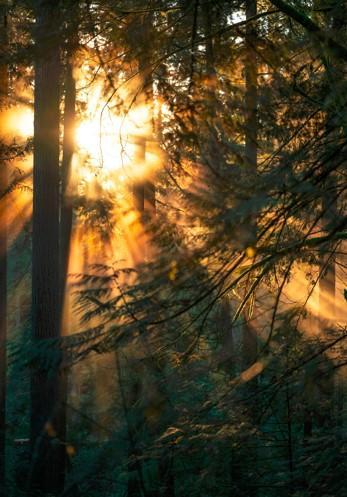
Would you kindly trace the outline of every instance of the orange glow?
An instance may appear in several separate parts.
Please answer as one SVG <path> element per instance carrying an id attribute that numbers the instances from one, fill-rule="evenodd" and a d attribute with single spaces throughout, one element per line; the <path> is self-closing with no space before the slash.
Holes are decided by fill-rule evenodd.
<path id="1" fill-rule="evenodd" d="M 29 137 L 33 136 L 34 132 L 34 128 L 33 115 L 32 109 L 27 108 L 23 108 L 18 111 L 17 115 L 15 116 L 15 120 L 13 124 L 16 131 L 17 129 L 18 134 L 23 137 Z"/>
<path id="2" fill-rule="evenodd" d="M 6 229 L 8 234 L 10 243 L 14 241 L 19 235 L 28 222 L 32 214 L 32 197 L 30 191 L 22 191 L 18 189 L 3 197 L 0 201 L 0 224 L 2 229 Z"/>
<path id="3" fill-rule="evenodd" d="M 32 214 L 32 182 L 31 178 L 32 166 L 32 155 L 28 154 L 24 156 L 14 154 L 6 160 L 4 174 L 1 181 L 0 204 L 0 221 L 1 229 L 6 230 L 8 238 L 8 244 L 11 244 L 19 235 L 30 219 Z M 16 144 L 20 146 L 24 145 L 27 139 L 33 135 L 33 110 L 28 106 L 21 105 L 3 109 L 0 113 L 1 125 L 1 141 L 8 145 Z"/>
<path id="4" fill-rule="evenodd" d="M 62 333 L 68 334 L 78 327 L 80 315 L 72 312 L 74 304 L 74 291 L 72 275 L 88 273 L 94 263 L 112 265 L 118 260 L 122 260 L 125 266 L 137 266 L 150 254 L 150 237 L 143 224 L 141 216 L 134 207 L 131 185 L 137 180 L 151 179 L 162 162 L 163 157 L 153 132 L 152 109 L 145 103 L 136 103 L 116 112 L 104 105 L 106 99 L 102 86 L 97 84 L 88 89 L 88 93 L 78 92 L 78 100 L 84 104 L 83 116 L 76 128 L 76 150 L 72 162 L 72 172 L 67 190 L 68 198 L 86 196 L 89 200 L 102 198 L 109 199 L 114 203 L 111 213 L 111 227 L 107 229 L 109 241 L 105 243 L 97 225 L 93 227 L 93 221 L 86 222 L 83 211 L 77 213 L 75 224 L 71 238 L 68 268 L 69 275 L 65 290 Z M 10 166 L 17 166 L 25 176 L 25 188 L 20 187 L 9 194 L 0 204 L 0 221 L 2 226 L 6 226 L 11 240 L 18 236 L 32 215 L 32 194 L 31 187 L 32 155 L 28 155 Z M 19 106 L 4 110 L 1 115 L 3 124 L 3 137 L 10 142 L 14 140 L 23 141 L 33 136 L 33 109 L 29 107 Z M 124 101 L 130 100 L 123 95 Z"/>
<path id="5" fill-rule="evenodd" d="M 322 292 L 317 281 L 318 275 L 318 268 L 311 268 L 304 264 L 297 264 L 294 268 L 293 274 L 290 280 L 285 286 L 283 293 L 283 300 L 288 305 L 301 306 L 305 304 L 305 307 L 308 312 L 308 317 L 301 319 L 300 329 L 309 335 L 313 335 L 320 334 L 322 322 L 331 325 L 339 326 L 344 324 L 345 320 L 345 302 L 343 294 L 344 287 L 343 280 L 340 274 L 340 269 L 336 266 L 336 288 L 335 295 L 332 295 L 327 292 Z M 312 277 L 308 279 L 306 274 L 312 272 Z"/>
<path id="6" fill-rule="evenodd" d="M 1 112 L 2 136 L 6 141 L 11 141 L 11 142 L 15 139 L 26 139 L 33 136 L 34 130 L 33 113 L 33 109 L 29 107 L 23 106 L 15 106 L 17 107 L 12 107 Z"/>
<path id="7" fill-rule="evenodd" d="M 102 87 L 97 85 L 86 94 L 81 96 L 87 107 L 87 112 L 76 129 L 76 139 L 79 157 L 82 164 L 88 163 L 89 168 L 93 169 L 97 174 L 102 173 L 101 183 L 106 185 L 109 190 L 113 181 L 112 174 L 118 176 L 118 172 L 122 170 L 122 177 L 126 176 L 130 179 L 145 177 L 150 174 L 157 168 L 160 161 L 160 151 L 153 138 L 151 111 L 148 105 L 134 105 L 117 114 L 105 104 L 105 96 L 103 96 Z M 143 154 L 139 154 L 139 140 L 143 140 L 145 150 Z M 84 178 L 88 181 L 93 178 L 85 172 Z"/>

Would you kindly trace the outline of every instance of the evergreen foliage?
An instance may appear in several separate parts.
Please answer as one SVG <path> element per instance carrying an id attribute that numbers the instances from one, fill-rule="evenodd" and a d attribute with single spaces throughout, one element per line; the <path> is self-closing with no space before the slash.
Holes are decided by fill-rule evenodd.
<path id="1" fill-rule="evenodd" d="M 346 86 L 347 22 L 345 1 L 191 0 L 19 1 L 6 3 L 9 22 L 8 47 L 0 47 L 0 67 L 7 66 L 9 88 L 2 104 L 4 123 L 11 108 L 34 108 L 35 133 L 21 141 L 0 137 L 0 168 L 7 167 L 8 179 L 1 183 L 0 200 L 6 199 L 7 233 L 7 364 L 6 422 L 0 429 L 5 434 L 6 477 L 1 490 L 7 496 L 176 497 L 244 497 L 344 497 L 346 489 L 346 250 L 347 228 L 346 205 Z M 95 118 L 98 114 L 97 146 L 97 159 L 79 143 L 76 124 Z M 22 206 L 23 220 L 10 215 L 9 202 L 20 203 L 21 195 L 34 198 L 33 218 Z M 106 122 L 117 137 L 120 152 L 114 152 L 114 170 L 109 168 Z M 33 174 L 27 164 L 34 154 Z M 157 165 L 147 166 L 154 155 Z"/>

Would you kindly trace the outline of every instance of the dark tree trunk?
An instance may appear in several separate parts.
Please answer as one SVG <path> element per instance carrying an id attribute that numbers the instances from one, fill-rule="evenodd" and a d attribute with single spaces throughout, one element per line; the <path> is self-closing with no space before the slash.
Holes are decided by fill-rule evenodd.
<path id="1" fill-rule="evenodd" d="M 319 328 L 322 338 L 326 335 L 326 329 L 336 318 L 335 298 L 336 290 L 336 256 L 334 252 L 337 248 L 332 246 L 330 251 L 323 247 L 320 256 L 319 275 Z M 316 381 L 319 392 L 319 399 L 311 410 L 306 409 L 304 426 L 305 442 L 312 436 L 313 427 L 333 424 L 333 407 L 331 403 L 334 398 L 334 385 L 332 380 L 329 393 L 324 392 L 322 378 L 326 380 L 328 371 L 325 371 L 325 375 L 320 375 Z M 337 185 L 337 178 L 334 172 L 330 172 L 322 187 L 322 230 L 326 236 L 332 231 L 339 221 L 338 203 L 336 197 Z M 345 25 L 346 13 L 346 7 L 337 4 L 334 9 L 324 15 L 326 30 L 332 29 L 337 39 Z M 327 59 L 325 68 L 326 74 L 326 82 L 330 92 L 334 92 L 334 85 L 338 82 L 343 80 L 343 69 L 340 64 L 336 63 L 332 67 Z M 335 114 L 329 110 L 326 115 L 327 149 L 335 147 L 338 140 L 340 131 L 335 125 Z M 317 10 L 322 6 L 322 2 L 318 0 L 315 4 Z"/>
<path id="2" fill-rule="evenodd" d="M 254 22 L 248 22 L 246 26 L 245 39 L 245 59 L 244 63 L 245 83 L 245 166 L 247 175 L 252 179 L 257 173 L 257 142 L 258 124 L 257 105 L 258 101 L 257 82 L 257 55 L 256 51 L 257 39 L 257 30 Z M 232 457 L 237 460 L 234 470 L 234 478 L 241 494 L 253 497 L 257 494 L 255 476 L 257 468 L 257 453 L 256 444 L 251 443 L 255 448 L 249 448 L 241 446 L 239 451 Z M 257 359 L 257 336 L 256 329 L 251 325 L 247 306 L 244 315 L 244 322 L 242 342 L 242 369 L 244 370 L 252 366 Z M 246 383 L 243 390 L 245 413 L 251 424 L 256 422 L 258 384 L 257 376 Z M 249 20 L 257 14 L 257 0 L 246 0 L 245 6 L 246 12 L 246 19 Z M 249 221 L 247 228 L 249 232 L 248 238 L 252 244 L 256 228 L 257 220 L 254 216 Z"/>
<path id="3" fill-rule="evenodd" d="M 6 493 L 5 476 L 6 425 L 6 384 L 7 378 L 6 371 L 7 367 L 6 352 L 7 328 L 7 228 L 6 224 L 7 198 L 5 194 L 1 199 L 1 207 L 2 211 L 5 215 L 3 218 L 5 222 L 0 228 L 0 496 L 5 497 Z M 7 36 L 7 6 L 0 5 L 0 47 L 1 55 L 6 57 L 6 52 L 8 43 Z M 8 69 L 6 63 L 0 64 L 0 110 L 6 99 L 8 92 Z M 0 196 L 6 191 L 8 181 L 7 174 L 7 164 L 3 160 L 0 164 Z"/>
<path id="4" fill-rule="evenodd" d="M 160 493 L 160 482 L 158 482 L 157 488 L 150 490 L 146 489 L 140 476 L 142 473 L 142 462 L 136 459 L 141 453 L 134 453 L 134 449 L 131 445 L 138 446 L 138 440 L 136 440 L 136 426 L 128 426 L 129 431 L 133 435 L 129 449 L 129 466 L 128 497 L 137 497 L 145 492 L 148 497 L 158 497 Z M 149 179 L 135 180 L 132 188 L 134 209 L 140 217 L 145 229 L 147 224 L 155 213 L 155 184 Z M 147 50 L 146 55 L 142 53 L 138 61 L 142 88 L 137 97 L 135 104 L 139 106 L 145 105 L 152 108 L 153 104 L 153 83 L 152 74 L 149 67 L 149 61 L 148 54 L 151 50 Z M 146 154 L 147 140 L 146 136 L 135 136 L 133 139 L 135 147 L 134 164 L 144 164 L 146 160 Z M 143 47 L 148 41 L 149 31 L 151 27 L 152 18 L 151 14 L 144 16 L 139 25 Z M 130 410 L 137 403 L 140 394 L 137 385 L 137 380 L 135 380 L 132 390 L 132 395 Z M 144 414 L 140 408 L 139 413 L 135 413 L 136 420 L 134 425 L 145 426 Z M 161 481 L 161 468 L 158 468 L 159 478 Z M 145 247 L 145 258 L 147 252 Z"/>
<path id="5" fill-rule="evenodd" d="M 337 385 L 333 382 L 338 380 L 338 376 L 334 378 L 334 373 L 330 370 L 329 359 L 324 354 L 314 372 L 310 370 L 308 374 L 308 381 L 316 387 L 308 389 L 305 397 L 304 422 L 303 430 L 304 434 L 303 445 L 308 449 L 314 436 L 314 432 L 319 429 L 327 436 L 327 430 L 333 432 L 332 428 L 337 421 L 334 417 L 334 403 Z M 319 264 L 319 303 L 318 328 L 322 339 L 327 338 L 327 329 L 335 321 L 336 315 L 335 301 L 336 293 L 336 246 L 330 246 L 331 252 L 326 246 L 321 249 Z M 330 234 L 338 224 L 339 220 L 338 206 L 336 195 L 338 185 L 336 175 L 332 170 L 321 187 L 322 189 L 322 230 L 326 236 Z M 334 9 L 332 4 L 332 10 L 321 14 L 318 9 L 325 4 L 319 0 L 313 3 L 318 13 L 324 17 L 326 34 L 331 28 L 334 32 L 335 39 L 339 38 L 340 31 L 345 28 L 346 6 L 341 5 L 337 2 Z M 333 66 L 327 58 L 325 68 L 325 77 L 328 90 L 331 94 L 335 91 L 334 85 L 343 80 L 343 73 L 341 65 L 337 60 Z M 335 125 L 335 117 L 334 112 L 328 111 L 326 115 L 326 125 L 327 141 L 325 145 L 329 154 L 329 147 L 335 147 L 339 137 L 340 130 Z M 304 471 L 303 484 L 309 495 L 318 495 L 321 490 L 321 479 L 314 479 L 313 484 L 310 480 L 310 465 L 307 465 L 307 475 Z M 341 434 L 336 425 L 335 427 L 336 444 L 338 448 Z"/>
<path id="6" fill-rule="evenodd" d="M 335 318 L 336 266 L 336 256 L 326 251 L 321 253 L 320 267 L 321 277 L 319 281 L 320 303 L 320 323 L 324 333 L 324 319 L 327 313 L 333 321 Z M 337 201 L 335 197 L 336 193 L 337 181 L 334 173 L 330 173 L 330 175 L 326 182 L 324 194 L 322 199 L 323 229 L 328 233 L 338 218 L 338 208 Z M 328 26 L 332 29 L 334 36 L 338 39 L 346 24 L 346 18 L 347 6 L 337 3 L 331 14 L 329 13 L 325 16 Z M 330 92 L 334 91 L 333 85 L 343 80 L 343 68 L 341 64 L 336 63 L 333 67 L 326 67 L 326 78 L 328 83 Z M 328 141 L 333 137 L 339 139 L 339 130 L 335 129 L 335 117 L 334 112 L 329 112 L 326 118 L 327 123 Z M 321 2 L 317 2 L 319 7 Z M 335 141 L 333 139 L 333 147 Z"/>
<path id="7" fill-rule="evenodd" d="M 249 174 L 254 175 L 257 171 L 257 134 L 258 130 L 257 121 L 258 118 L 257 113 L 257 56 L 255 51 L 257 38 L 256 26 L 252 23 L 248 23 L 246 27 L 246 35 L 245 42 L 246 46 L 245 61 L 245 83 L 246 87 L 245 100 L 245 154 L 246 166 L 249 170 Z M 246 327 L 245 325 L 243 344 L 243 367 L 248 368 L 253 364 L 257 356 L 257 337 L 254 329 L 247 324 L 248 317 L 245 315 Z M 249 19 L 255 16 L 257 12 L 257 0 L 246 0 L 246 18 Z M 256 229 L 256 219 L 252 219 L 249 228 L 251 230 Z M 250 383 L 256 384 L 256 379 Z"/>
<path id="8" fill-rule="evenodd" d="M 35 65 L 34 167 L 33 178 L 34 189 L 33 202 L 32 302 L 32 328 L 34 347 L 41 348 L 45 340 L 59 338 L 60 331 L 59 238 L 59 188 L 60 178 L 59 169 L 60 71 L 59 22 L 59 9 L 55 1 L 40 1 L 35 2 L 36 25 L 35 36 L 36 57 Z M 50 357 L 35 362 L 32 367 L 31 390 L 31 441 L 32 459 L 29 484 L 31 494 L 38 492 L 55 495 L 62 491 L 64 484 L 65 456 L 64 436 L 65 432 L 65 418 L 61 403 L 61 384 L 59 371 L 60 351 L 49 346 Z"/>

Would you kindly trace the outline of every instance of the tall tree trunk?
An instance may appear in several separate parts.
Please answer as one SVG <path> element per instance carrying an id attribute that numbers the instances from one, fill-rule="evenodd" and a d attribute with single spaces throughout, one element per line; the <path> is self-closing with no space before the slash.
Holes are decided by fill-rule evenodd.
<path id="1" fill-rule="evenodd" d="M 245 99 L 245 163 L 250 175 L 255 175 L 257 171 L 257 135 L 258 129 L 257 122 L 258 118 L 257 113 L 257 57 L 255 49 L 257 38 L 256 28 L 254 23 L 248 23 L 246 27 L 246 36 L 245 41 L 246 45 L 245 62 L 245 84 L 246 88 Z M 243 366 L 246 368 L 251 366 L 257 358 L 257 338 L 255 334 L 255 330 L 247 324 L 247 318 L 245 315 L 246 327 L 245 325 L 243 344 Z M 246 20 L 255 16 L 257 12 L 257 0 L 246 0 Z M 255 229 L 256 219 L 252 219 L 249 228 L 250 230 Z"/>
<path id="2" fill-rule="evenodd" d="M 258 124 L 257 105 L 258 101 L 257 86 L 257 55 L 256 51 L 257 37 L 257 32 L 255 22 L 250 22 L 246 24 L 245 41 L 245 63 L 244 67 L 245 77 L 245 167 L 249 176 L 254 177 L 257 172 L 257 142 Z M 256 481 L 253 480 L 256 473 L 257 455 L 257 447 L 246 449 L 245 453 L 242 448 L 237 456 L 240 460 L 239 464 L 241 473 L 238 477 L 240 478 L 240 490 L 245 492 L 248 497 L 252 497 L 257 494 Z M 255 328 L 249 324 L 250 317 L 247 308 L 244 313 L 244 325 L 242 343 L 242 368 L 247 369 L 256 361 L 257 355 L 257 336 Z M 255 419 L 258 384 L 257 376 L 246 384 L 244 389 L 246 414 L 252 424 Z M 246 19 L 248 20 L 255 16 L 257 12 L 257 0 L 246 0 L 245 6 L 246 12 Z M 256 231 L 257 218 L 250 219 L 248 228 L 250 232 L 249 238 L 251 241 L 253 237 L 252 233 Z M 253 481 L 250 486 L 248 482 L 244 488 L 244 482 Z"/>
<path id="3" fill-rule="evenodd" d="M 335 300 L 336 296 L 336 255 L 323 247 L 320 255 L 319 272 L 320 276 L 319 283 L 319 329 L 322 339 L 326 334 L 327 324 L 334 323 L 336 316 Z M 331 425 L 333 420 L 332 414 L 333 410 L 330 404 L 334 398 L 334 385 L 331 381 L 331 389 L 328 395 L 323 392 L 322 384 L 329 375 L 326 370 L 324 375 L 319 375 L 316 384 L 321 395 L 317 405 L 317 399 L 306 399 L 314 404 L 312 409 L 306 409 L 304 432 L 306 443 L 312 436 L 313 426 Z M 322 229 L 327 236 L 339 220 L 338 206 L 336 198 L 337 178 L 334 172 L 331 171 L 322 188 L 323 192 L 322 199 Z M 337 2 L 335 6 L 331 4 L 332 10 L 324 14 L 325 31 L 333 30 L 336 40 L 341 32 L 345 25 L 346 7 Z M 326 74 L 326 82 L 331 93 L 335 90 L 334 85 L 343 80 L 343 68 L 336 62 L 332 67 L 327 59 L 325 68 Z M 327 148 L 334 147 L 339 139 L 339 130 L 335 124 L 335 112 L 328 111 L 326 116 Z M 313 4 L 317 10 L 325 4 L 318 0 Z M 337 96 L 340 88 L 336 88 Z M 337 248 L 332 246 L 333 251 Z"/>
<path id="4" fill-rule="evenodd" d="M 151 180 L 145 179 L 140 179 L 135 181 L 132 188 L 134 208 L 140 217 L 145 229 L 147 224 L 155 212 L 155 185 Z M 139 71 L 141 78 L 141 90 L 137 96 L 135 104 L 140 107 L 147 106 L 152 113 L 153 101 L 153 84 L 152 73 L 149 66 L 150 62 L 149 54 L 150 50 L 141 53 L 138 61 Z M 148 497 L 158 497 L 160 493 L 160 481 L 157 488 L 151 490 L 145 489 L 140 477 L 142 470 L 142 462 L 133 460 L 140 454 L 133 454 L 134 448 L 130 445 L 129 450 L 129 463 L 128 497 L 139 497 L 142 483 L 142 493 L 145 492 Z M 134 164 L 144 164 L 146 160 L 147 137 L 142 135 L 134 137 L 135 150 L 134 159 Z M 138 28 L 141 35 L 142 45 L 147 46 L 152 22 L 152 14 L 147 14 L 141 19 Z M 144 413 L 141 407 L 135 415 L 138 419 L 134 420 L 135 426 L 129 426 L 128 428 L 132 435 L 131 445 L 135 446 L 139 445 L 136 439 L 136 425 L 144 427 L 146 423 Z M 140 392 L 136 378 L 132 387 L 130 410 L 138 403 Z M 162 466 L 158 468 L 159 476 L 159 480 L 161 480 L 160 474 L 165 470 Z M 147 248 L 145 247 L 144 253 L 146 258 Z M 150 117 L 153 125 L 153 114 Z"/>
<path id="5" fill-rule="evenodd" d="M 60 329 L 59 282 L 59 186 L 60 180 L 59 167 L 60 75 L 59 18 L 60 11 L 56 1 L 38 0 L 35 4 L 36 25 L 35 36 L 35 56 L 34 157 L 33 182 L 34 186 L 33 205 L 32 276 L 32 320 L 33 346 L 42 350 L 45 340 L 59 338 Z M 31 391 L 31 439 L 32 461 L 29 482 L 31 494 L 38 492 L 55 495 L 62 491 L 64 484 L 65 456 L 64 436 L 65 430 L 65 418 L 61 414 L 61 385 L 59 371 L 59 362 L 60 351 L 48 348 L 51 359 L 40 360 L 32 366 Z"/>
<path id="6" fill-rule="evenodd" d="M 322 335 L 326 334 L 326 324 L 328 320 L 334 325 L 337 316 L 336 301 L 336 264 L 337 258 L 336 254 L 322 251 L 320 259 L 320 271 L 321 277 L 319 281 L 319 317 L 320 331 Z M 339 371 L 331 381 L 329 393 L 321 396 L 321 404 L 318 408 L 319 414 L 318 419 L 320 424 L 325 424 L 331 427 L 335 424 L 337 439 L 341 435 L 339 427 L 339 410 L 337 406 L 336 418 L 334 418 L 334 402 L 340 404 L 343 392 Z M 323 230 L 328 234 L 339 221 L 339 208 L 336 196 L 336 192 L 338 188 L 338 177 L 333 171 L 327 179 L 322 200 Z M 346 26 L 347 5 L 337 1 L 332 6 L 332 11 L 326 15 L 326 21 L 335 38 L 339 39 L 344 33 Z M 333 67 L 326 67 L 326 76 L 331 94 L 336 90 L 336 96 L 341 92 L 340 82 L 344 80 L 344 69 L 343 64 L 335 63 Z M 328 141 L 332 139 L 332 147 L 341 137 L 341 131 L 335 122 L 336 116 L 334 110 L 329 112 L 326 118 L 327 123 Z M 335 252 L 337 247 L 332 247 Z M 327 147 L 331 146 L 328 142 Z"/>
<path id="7" fill-rule="evenodd" d="M 6 221 L 0 228 L 0 496 L 5 497 L 6 493 L 5 476 L 6 423 L 6 385 L 7 377 L 6 372 L 7 366 L 6 361 L 7 319 L 7 233 L 6 218 L 2 217 Z M 8 45 L 7 34 L 7 7 L 4 5 L 0 5 L 0 48 L 2 57 L 6 57 L 6 53 Z M 0 66 L 0 110 L 5 102 L 8 91 L 8 71 L 7 64 L 3 62 Z M 8 181 L 7 174 L 7 165 L 5 161 L 0 162 L 0 196 L 6 191 Z M 1 208 L 6 217 L 7 206 L 7 195 L 4 195 L 1 200 Z"/>
<path id="8" fill-rule="evenodd" d="M 333 383 L 339 381 L 338 374 L 335 379 L 331 371 L 328 358 L 324 354 L 314 372 L 311 369 L 307 376 L 307 383 L 312 385 L 316 388 L 309 388 L 305 393 L 304 430 L 304 445 L 309 448 L 315 429 L 332 431 L 334 423 L 338 424 L 338 419 L 334 419 L 334 400 L 336 403 L 336 393 L 334 392 L 339 386 Z M 327 338 L 327 328 L 335 321 L 336 315 L 335 301 L 336 295 L 336 256 L 334 252 L 330 252 L 325 245 L 320 253 L 319 270 L 319 301 L 318 328 L 322 339 Z M 330 172 L 322 188 L 322 230 L 327 236 L 338 222 L 338 206 L 336 198 L 337 178 L 334 172 Z M 325 32 L 328 33 L 331 28 L 334 32 L 334 38 L 338 40 L 339 34 L 345 26 L 346 6 L 337 1 L 335 5 L 331 4 L 332 10 L 322 14 L 318 10 L 326 4 L 318 0 L 313 4 L 317 11 L 317 17 L 324 16 Z M 343 80 L 343 71 L 341 74 L 341 65 L 336 60 L 334 65 L 330 66 L 330 60 L 326 59 L 325 77 L 330 93 L 335 91 L 334 85 Z M 327 148 L 335 146 L 335 141 L 339 139 L 339 130 L 335 123 L 335 112 L 328 111 L 326 115 Z M 320 487 L 321 479 L 316 479 L 313 484 L 305 473 L 303 485 L 309 489 L 309 495 L 317 495 L 321 489 Z M 341 433 L 336 425 L 337 444 L 339 444 Z M 311 463 L 307 470 L 309 474 Z M 332 251 L 337 248 L 332 246 Z M 338 96 L 339 87 L 336 92 Z M 332 438 L 330 443 L 334 443 Z"/>
<path id="9" fill-rule="evenodd" d="M 324 319 L 328 312 L 328 316 L 334 322 L 335 316 L 336 266 L 336 259 L 335 254 L 330 254 L 325 251 L 321 254 L 320 269 L 322 276 L 319 281 L 320 303 L 320 323 L 324 329 Z M 338 217 L 338 205 L 335 197 L 336 189 L 336 178 L 334 173 L 330 173 L 322 200 L 323 226 L 323 230 L 329 231 Z M 328 13 L 325 17 L 328 25 L 332 30 L 335 37 L 338 38 L 346 24 L 346 15 L 347 7 L 340 2 L 336 2 L 335 6 L 332 10 L 332 14 Z M 334 91 L 333 85 L 343 80 L 343 68 L 341 64 L 336 63 L 333 68 L 326 67 L 328 85 L 330 85 L 330 92 Z M 330 111 L 326 117 L 328 136 L 329 141 L 332 137 L 339 138 L 339 130 L 335 128 L 335 113 Z M 341 89 L 337 88 L 337 96 Z"/>

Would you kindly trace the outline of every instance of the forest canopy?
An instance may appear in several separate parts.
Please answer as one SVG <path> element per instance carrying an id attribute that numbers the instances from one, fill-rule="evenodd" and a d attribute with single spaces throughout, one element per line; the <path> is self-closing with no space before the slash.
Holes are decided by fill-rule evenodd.
<path id="1" fill-rule="evenodd" d="M 346 489 L 347 257 L 346 175 L 347 147 L 347 1 L 336 0 L 0 0 L 0 496 L 19 497 L 102 497 L 344 497 Z"/>

